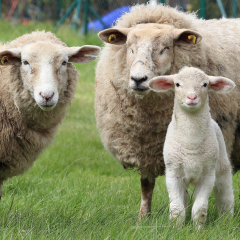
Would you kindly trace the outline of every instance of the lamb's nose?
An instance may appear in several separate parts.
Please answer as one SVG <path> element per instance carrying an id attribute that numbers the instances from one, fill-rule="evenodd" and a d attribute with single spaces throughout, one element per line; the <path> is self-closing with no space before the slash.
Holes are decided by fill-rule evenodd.
<path id="1" fill-rule="evenodd" d="M 41 92 L 39 94 L 43 99 L 43 101 L 47 103 L 48 102 L 53 98 L 54 94 L 54 92 L 47 94 L 45 94 Z"/>
<path id="2" fill-rule="evenodd" d="M 130 76 L 132 77 L 130 78 L 134 81 L 136 81 L 134 82 L 138 85 L 147 80 L 149 78 L 147 76 L 141 77 Z"/>
<path id="3" fill-rule="evenodd" d="M 194 100 L 198 97 L 195 95 L 188 95 L 187 98 L 191 100 Z"/>

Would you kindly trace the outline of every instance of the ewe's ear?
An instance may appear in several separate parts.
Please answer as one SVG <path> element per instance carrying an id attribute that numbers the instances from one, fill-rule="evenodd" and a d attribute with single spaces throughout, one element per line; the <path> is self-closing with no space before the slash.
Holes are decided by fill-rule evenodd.
<path id="1" fill-rule="evenodd" d="M 0 51 L 0 66 L 6 65 L 10 65 L 18 62 L 19 64 L 21 61 L 21 50 L 17 48 L 11 48 L 13 49 L 9 49 Z"/>
<path id="2" fill-rule="evenodd" d="M 160 92 L 164 92 L 174 88 L 173 75 L 168 75 L 170 76 L 159 76 L 154 78 L 150 80 L 148 84 L 149 88 L 153 90 L 153 91 Z"/>
<path id="3" fill-rule="evenodd" d="M 127 34 L 132 30 L 129 28 L 110 28 L 112 29 L 107 29 L 102 31 L 98 33 L 98 36 L 99 38 L 107 43 L 114 44 L 118 45 L 125 44 L 127 39 Z"/>
<path id="4" fill-rule="evenodd" d="M 191 45 L 195 45 L 199 43 L 201 41 L 202 37 L 200 34 L 194 31 L 185 29 L 174 29 L 173 32 L 174 39 L 177 44 Z"/>
<path id="5" fill-rule="evenodd" d="M 231 80 L 227 78 L 218 76 L 209 76 L 209 90 L 212 90 L 221 93 L 226 93 L 230 91 L 236 86 L 234 82 Z"/>
<path id="6" fill-rule="evenodd" d="M 69 62 L 80 63 L 87 63 L 92 61 L 95 60 L 101 49 L 100 47 L 96 46 L 89 45 L 85 45 L 81 47 L 71 47 L 67 48 L 69 60 Z"/>

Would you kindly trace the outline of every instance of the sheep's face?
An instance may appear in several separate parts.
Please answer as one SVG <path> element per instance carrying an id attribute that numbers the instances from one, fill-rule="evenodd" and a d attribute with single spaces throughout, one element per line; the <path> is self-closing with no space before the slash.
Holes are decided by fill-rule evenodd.
<path id="1" fill-rule="evenodd" d="M 230 91 L 235 87 L 235 83 L 228 78 L 211 76 L 206 75 L 202 70 L 196 68 L 190 67 L 185 67 L 177 74 L 173 75 L 156 77 L 152 79 L 149 83 L 149 87 L 153 90 L 158 92 L 162 92 L 170 90 L 175 90 L 175 103 L 182 108 L 187 111 L 197 111 L 203 107 L 206 103 L 208 98 L 208 91 L 211 90 L 221 93 L 226 93 Z"/>
<path id="2" fill-rule="evenodd" d="M 139 94 L 145 94 L 151 91 L 148 86 L 149 80 L 156 76 L 166 74 L 171 69 L 174 58 L 174 47 L 182 44 L 190 46 L 200 43 L 201 36 L 197 33 L 190 30 L 182 29 L 176 29 L 172 26 L 164 24 L 147 23 L 149 24 L 139 24 L 132 28 L 117 28 L 105 30 L 99 33 L 99 37 L 106 42 L 113 44 L 125 44 L 127 52 L 127 64 L 129 71 L 129 87 Z"/>
<path id="3" fill-rule="evenodd" d="M 97 55 L 100 50 L 100 48 L 96 46 L 92 46 L 74 47 L 70 48 L 48 42 L 42 42 L 33 43 L 17 49 L 10 49 L 0 52 L 0 58 L 7 57 L 7 62 L 2 65 L 13 64 L 19 64 L 21 79 L 23 83 L 23 87 L 28 90 L 40 108 L 45 111 L 51 111 L 56 105 L 60 98 L 64 96 L 64 92 L 67 88 L 68 82 L 68 70 L 69 62 L 76 62 L 80 63 L 89 62 L 96 58 L 88 55 Z"/>

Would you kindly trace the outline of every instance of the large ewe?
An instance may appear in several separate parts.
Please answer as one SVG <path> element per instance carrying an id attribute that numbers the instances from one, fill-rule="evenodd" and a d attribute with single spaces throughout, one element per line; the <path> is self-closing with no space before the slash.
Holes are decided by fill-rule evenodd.
<path id="1" fill-rule="evenodd" d="M 1 196 L 3 180 L 22 173 L 28 169 L 38 157 L 41 152 L 50 144 L 56 134 L 57 128 L 66 114 L 67 108 L 70 105 L 74 95 L 79 74 L 71 62 L 83 63 L 92 61 L 101 49 L 96 46 L 68 47 L 53 34 L 39 31 L 24 35 L 15 40 L 2 46 L 0 53 L 0 125 L 0 197 Z"/>
<path id="2" fill-rule="evenodd" d="M 178 224 L 182 225 L 185 219 L 185 210 L 188 200 L 188 194 L 187 190 L 189 183 L 193 184 L 196 188 L 195 193 L 195 200 L 192 210 L 192 217 L 195 224 L 199 228 L 203 226 L 207 217 L 208 199 L 213 188 L 216 199 L 219 214 L 229 211 L 233 216 L 233 210 L 234 198 L 232 186 L 232 180 L 231 165 L 228 157 L 224 140 L 220 127 L 217 124 L 211 117 L 209 110 L 208 99 L 208 91 L 212 90 L 220 93 L 224 93 L 228 92 L 234 88 L 235 84 L 229 78 L 208 76 L 201 70 L 194 68 L 184 67 L 178 74 L 167 76 L 156 77 L 149 82 L 150 88 L 157 92 L 165 92 L 171 90 L 175 90 L 174 108 L 171 122 L 168 127 L 163 150 L 164 160 L 166 168 L 166 183 L 169 195 L 170 205 L 170 219 L 177 218 Z"/>
<path id="3" fill-rule="evenodd" d="M 148 6 L 138 7 L 123 15 L 114 28 L 105 30 L 99 33 L 99 37 L 106 42 L 101 54 L 96 71 L 96 97 L 95 104 L 97 125 L 100 132 L 101 139 L 105 147 L 120 163 L 125 168 L 134 167 L 138 169 L 141 175 L 142 194 L 141 211 L 144 216 L 150 212 L 152 195 L 156 176 L 164 174 L 164 165 L 162 153 L 162 149 L 165 138 L 167 127 L 171 119 L 173 104 L 173 93 L 155 93 L 148 88 L 148 81 L 155 76 L 176 74 L 183 66 L 193 66 L 202 69 L 206 74 L 214 76 L 224 76 L 234 80 L 237 86 L 230 94 L 219 95 L 213 92 L 209 95 L 212 116 L 217 122 L 221 128 L 224 136 L 228 153 L 231 157 L 235 170 L 240 169 L 240 104 L 240 94 L 239 90 L 240 80 L 240 35 L 240 19 L 207 20 L 197 19 L 195 15 L 181 12 L 172 8 L 159 5 L 155 7 Z"/>

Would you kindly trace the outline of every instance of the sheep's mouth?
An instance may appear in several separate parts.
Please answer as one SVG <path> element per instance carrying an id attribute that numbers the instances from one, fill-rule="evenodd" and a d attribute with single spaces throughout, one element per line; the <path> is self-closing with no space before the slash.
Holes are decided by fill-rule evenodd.
<path id="1" fill-rule="evenodd" d="M 39 107 L 44 111 L 51 111 L 56 105 L 57 104 L 49 105 L 42 105 L 38 104 Z"/>
<path id="2" fill-rule="evenodd" d="M 195 102 L 185 103 L 184 101 L 183 105 L 188 108 L 195 108 L 199 106 L 201 104 L 199 102 Z"/>

